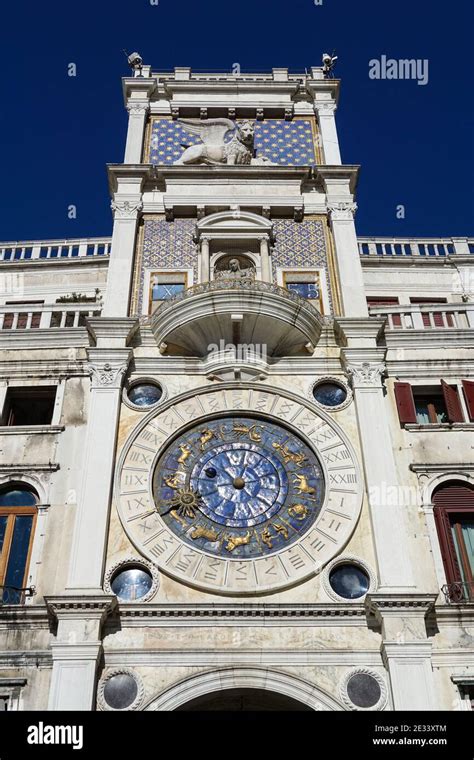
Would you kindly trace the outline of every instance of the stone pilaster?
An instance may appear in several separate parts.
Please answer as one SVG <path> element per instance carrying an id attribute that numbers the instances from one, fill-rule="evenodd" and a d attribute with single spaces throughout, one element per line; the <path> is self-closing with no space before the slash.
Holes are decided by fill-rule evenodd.
<path id="1" fill-rule="evenodd" d="M 343 353 L 346 372 L 352 383 L 362 451 L 370 512 L 381 587 L 386 590 L 413 589 L 414 584 L 412 568 L 408 551 L 408 530 L 404 513 L 406 506 L 396 495 L 402 492 L 399 488 L 382 380 L 385 370 L 383 359 L 383 350 L 344 349 Z M 392 494 L 393 498 L 387 500 L 387 494 Z"/>
<path id="2" fill-rule="evenodd" d="M 113 612 L 117 605 L 116 597 L 102 594 L 98 596 L 76 596 L 46 597 L 46 602 L 50 614 L 57 622 L 57 638 L 51 645 L 53 660 L 52 676 L 49 697 L 48 710 L 89 711 L 94 708 L 96 687 L 97 667 L 102 652 L 101 633 L 103 623 L 107 616 Z"/>
<path id="3" fill-rule="evenodd" d="M 334 243 L 341 296 L 344 316 L 349 317 L 368 317 L 368 311 L 356 233 L 354 218 L 357 206 L 352 200 L 352 195 L 344 200 L 335 200 L 330 196 L 338 190 L 338 185 L 334 186 L 328 178 L 326 182 L 327 192 L 327 206 Z"/>
<path id="4" fill-rule="evenodd" d="M 436 596 L 427 594 L 393 594 L 376 593 L 366 596 L 366 610 L 374 616 L 381 629 L 382 637 L 381 652 L 390 677 L 394 710 L 432 710 L 441 708 L 437 701 L 431 660 L 432 644 L 427 638 L 425 617 L 435 603 Z"/>
<path id="5" fill-rule="evenodd" d="M 341 165 L 341 158 L 335 118 L 335 112 L 337 107 L 335 101 L 316 101 L 314 107 L 318 119 L 320 131 L 324 162 L 329 165 Z"/>
<path id="6" fill-rule="evenodd" d="M 123 377 L 127 369 L 132 350 L 125 347 L 137 321 L 131 319 L 117 320 L 101 318 L 91 318 L 87 324 L 98 347 L 88 349 L 89 370 L 91 377 L 91 386 L 82 481 L 79 496 L 71 552 L 71 558 L 67 588 L 75 593 L 99 593 L 102 588 L 102 578 L 111 496 L 117 432 Z"/>
<path id="7" fill-rule="evenodd" d="M 149 102 L 130 101 L 127 106 L 129 117 L 126 146 L 124 160 L 124 164 L 138 164 L 142 162 L 142 156 L 145 127 L 147 114 L 149 110 Z"/>
<path id="8" fill-rule="evenodd" d="M 114 221 L 107 287 L 103 313 L 106 317 L 128 317 L 136 238 L 137 226 L 142 206 L 140 187 L 141 182 L 137 182 L 135 186 L 129 187 L 127 193 L 115 194 L 111 206 L 114 213 Z"/>

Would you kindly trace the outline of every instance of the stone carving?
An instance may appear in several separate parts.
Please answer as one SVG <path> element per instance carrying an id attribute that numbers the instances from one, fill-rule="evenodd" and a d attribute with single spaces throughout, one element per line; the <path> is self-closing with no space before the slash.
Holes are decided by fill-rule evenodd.
<path id="1" fill-rule="evenodd" d="M 328 212 L 332 213 L 331 214 L 331 218 L 335 221 L 348 221 L 352 220 L 354 216 L 357 209 L 357 204 L 352 202 L 337 202 L 335 203 L 328 203 L 327 206 Z"/>
<path id="2" fill-rule="evenodd" d="M 386 369 L 384 363 L 372 364 L 368 362 L 364 362 L 360 364 L 348 364 L 346 373 L 348 377 L 352 377 L 353 386 L 379 386 Z"/>
<path id="3" fill-rule="evenodd" d="M 127 105 L 127 110 L 130 115 L 143 115 L 147 113 L 149 109 L 149 103 L 138 103 L 132 102 Z"/>
<path id="4" fill-rule="evenodd" d="M 236 165 L 267 164 L 272 165 L 271 161 L 263 157 L 258 159 L 254 157 L 254 142 L 255 126 L 253 122 L 247 121 L 236 124 L 229 119 L 222 118 L 197 120 L 191 119 L 181 119 L 180 123 L 192 134 L 196 135 L 202 140 L 201 144 L 186 146 L 182 155 L 174 164 L 179 165 L 201 164 L 208 165 Z M 234 133 L 230 141 L 225 142 L 225 137 L 230 130 Z"/>
<path id="5" fill-rule="evenodd" d="M 121 389 L 123 376 L 127 368 L 125 364 L 113 365 L 106 363 L 100 365 L 89 363 L 88 369 L 92 379 L 92 387 L 99 388 Z"/>
<path id="6" fill-rule="evenodd" d="M 111 201 L 111 208 L 114 212 L 114 214 L 117 218 L 124 219 L 135 219 L 138 213 L 142 210 L 143 206 L 141 201 L 136 202 L 126 201 L 118 202 L 120 201 Z"/>
<path id="7" fill-rule="evenodd" d="M 240 262 L 237 258 L 231 258 L 225 269 L 214 269 L 214 279 L 239 279 L 246 278 L 255 279 L 256 271 L 254 266 L 241 267 Z"/>

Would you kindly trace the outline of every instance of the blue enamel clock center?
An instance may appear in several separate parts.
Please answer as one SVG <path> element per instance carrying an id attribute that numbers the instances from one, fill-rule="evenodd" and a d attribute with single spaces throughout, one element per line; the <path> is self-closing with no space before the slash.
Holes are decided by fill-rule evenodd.
<path id="1" fill-rule="evenodd" d="M 313 450 L 296 435 L 285 428 L 272 422 L 246 417 L 225 417 L 200 424 L 175 440 L 159 459 L 154 475 L 154 493 L 157 510 L 170 529 L 189 545 L 222 557 L 249 558 L 265 555 L 286 547 L 301 537 L 317 519 L 324 497 L 324 479 L 321 466 Z"/>

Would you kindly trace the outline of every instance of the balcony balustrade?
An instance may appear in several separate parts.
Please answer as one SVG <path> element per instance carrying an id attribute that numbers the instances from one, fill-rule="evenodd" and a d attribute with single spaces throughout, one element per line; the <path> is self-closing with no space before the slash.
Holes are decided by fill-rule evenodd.
<path id="1" fill-rule="evenodd" d="M 85 326 L 87 317 L 100 316 L 101 312 L 101 304 L 83 303 L 37 306 L 8 305 L 0 307 L 0 330 L 23 330 L 78 327 Z"/>
<path id="2" fill-rule="evenodd" d="M 391 330 L 416 330 L 439 329 L 469 329 L 474 327 L 474 304 L 459 303 L 455 304 L 428 304 L 385 306 L 369 307 L 370 315 L 379 317 L 383 316 L 387 318 L 387 327 Z"/>
<path id="3" fill-rule="evenodd" d="M 108 257 L 110 254 L 111 238 L 87 238 L 82 239 L 13 242 L 9 243 L 0 243 L 0 262 L 6 262 L 11 263 L 29 261 L 62 260 L 64 259 Z"/>

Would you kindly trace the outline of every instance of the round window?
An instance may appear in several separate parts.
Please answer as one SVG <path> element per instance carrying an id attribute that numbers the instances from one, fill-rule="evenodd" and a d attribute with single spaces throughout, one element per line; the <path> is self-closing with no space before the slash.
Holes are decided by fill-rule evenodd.
<path id="1" fill-rule="evenodd" d="M 382 696 L 381 687 L 378 681 L 372 675 L 365 673 L 356 673 L 350 677 L 346 687 L 348 696 L 351 702 L 357 707 L 366 709 L 373 707 L 378 703 Z"/>
<path id="2" fill-rule="evenodd" d="M 132 601 L 140 599 L 145 596 L 150 590 L 153 584 L 153 579 L 151 574 L 146 568 L 130 566 L 118 571 L 113 577 L 110 583 L 111 590 L 120 600 L 127 601 Z"/>
<path id="3" fill-rule="evenodd" d="M 354 599 L 359 598 L 365 595 L 369 589 L 370 583 L 369 577 L 361 568 L 351 564 L 341 564 L 335 566 L 329 574 L 329 583 L 334 592 L 339 596 L 346 599 Z"/>
<path id="4" fill-rule="evenodd" d="M 127 673 L 118 673 L 108 678 L 104 685 L 103 692 L 103 697 L 106 704 L 111 708 L 115 710 L 124 710 L 131 706 L 137 698 L 138 692 L 138 685 L 136 679 Z"/>
<path id="5" fill-rule="evenodd" d="M 347 398 L 347 389 L 342 385 L 331 382 L 322 382 L 315 385 L 313 389 L 313 395 L 316 401 L 323 406 L 330 407 L 335 407 L 339 406 L 345 402 Z"/>
<path id="6" fill-rule="evenodd" d="M 156 404 L 161 398 L 163 394 L 161 387 L 159 385 L 152 383 L 138 383 L 132 386 L 128 391 L 128 398 L 131 403 L 139 407 L 150 407 Z"/>

